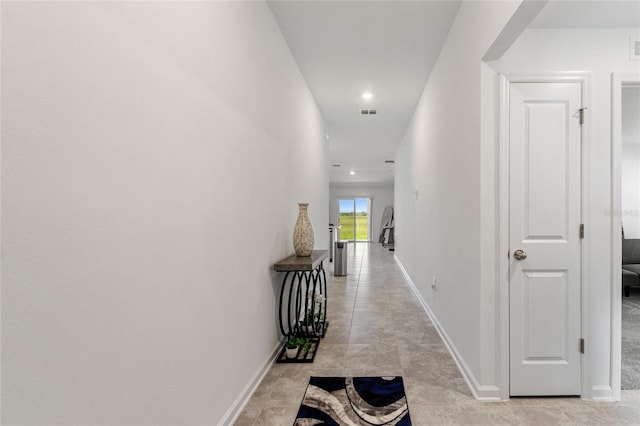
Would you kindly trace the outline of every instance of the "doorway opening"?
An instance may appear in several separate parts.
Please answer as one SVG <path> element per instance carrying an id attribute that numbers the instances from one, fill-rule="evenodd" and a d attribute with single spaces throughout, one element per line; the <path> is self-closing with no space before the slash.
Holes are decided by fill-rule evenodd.
<path id="1" fill-rule="evenodd" d="M 621 287 L 614 285 L 614 311 L 620 312 L 620 355 L 621 366 L 620 373 L 620 389 L 625 390 L 640 390 L 640 368 L 638 364 L 640 357 L 640 336 L 637 331 L 640 324 L 640 262 L 640 118 L 640 81 L 630 76 L 614 76 L 612 92 L 613 96 L 614 160 L 614 178 L 615 186 L 613 190 L 615 197 L 614 211 L 618 213 L 614 215 L 614 242 L 614 257 L 616 276 L 613 281 L 621 282 Z M 622 292 L 621 303 L 615 301 Z M 614 319 L 619 315 L 614 313 Z"/>
<path id="2" fill-rule="evenodd" d="M 348 199 L 339 199 L 338 203 L 339 211 L 339 218 L 340 230 L 339 239 L 343 241 L 352 241 L 356 242 L 363 241 L 371 241 L 371 198 L 350 198 Z"/>

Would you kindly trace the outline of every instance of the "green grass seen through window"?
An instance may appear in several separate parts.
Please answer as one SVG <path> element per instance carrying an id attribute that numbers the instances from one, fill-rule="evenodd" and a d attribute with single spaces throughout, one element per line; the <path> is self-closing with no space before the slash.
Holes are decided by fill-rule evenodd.
<path id="1" fill-rule="evenodd" d="M 354 240 L 353 214 L 340 214 L 340 223 L 341 227 L 340 232 L 340 240 Z M 356 215 L 356 240 L 369 240 L 367 232 L 368 228 L 368 216 Z"/>

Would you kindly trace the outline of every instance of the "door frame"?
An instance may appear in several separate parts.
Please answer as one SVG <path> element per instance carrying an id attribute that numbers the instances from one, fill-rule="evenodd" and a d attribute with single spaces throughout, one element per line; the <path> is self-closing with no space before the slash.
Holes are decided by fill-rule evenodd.
<path id="1" fill-rule="evenodd" d="M 575 82 L 581 85 L 583 106 L 589 111 L 590 105 L 589 91 L 591 75 L 586 73 L 524 74 L 499 74 L 499 87 L 498 168 L 498 248 L 497 252 L 498 262 L 498 289 L 497 293 L 499 346 L 498 365 L 500 396 L 502 400 L 510 400 L 510 378 L 509 363 L 510 357 L 509 312 L 510 306 L 509 287 L 509 192 L 509 100 L 511 83 L 564 83 Z M 588 372 L 589 338 L 589 314 L 587 301 L 589 300 L 589 277 L 587 270 L 590 260 L 588 239 L 590 235 L 589 204 L 589 176 L 590 132 L 589 121 L 587 118 L 582 126 L 581 179 L 581 208 L 582 222 L 585 228 L 585 236 L 581 245 L 581 299 L 580 303 L 582 336 L 585 340 L 586 348 L 582 357 L 581 374 L 581 397 L 589 397 L 590 379 Z"/>
<path id="2" fill-rule="evenodd" d="M 621 248 L 622 243 L 621 232 L 621 189 L 622 181 L 621 177 L 622 159 L 622 102 L 621 98 L 623 85 L 628 84 L 640 85 L 640 73 L 611 73 L 611 136 L 612 140 L 611 165 L 612 170 L 611 189 L 612 196 L 611 215 L 611 229 L 612 241 L 611 251 L 612 255 L 611 298 L 612 305 L 611 310 L 612 315 L 611 322 L 611 369 L 610 373 L 612 390 L 612 398 L 616 401 L 621 399 L 621 328 L 622 324 L 621 315 L 622 311 Z"/>

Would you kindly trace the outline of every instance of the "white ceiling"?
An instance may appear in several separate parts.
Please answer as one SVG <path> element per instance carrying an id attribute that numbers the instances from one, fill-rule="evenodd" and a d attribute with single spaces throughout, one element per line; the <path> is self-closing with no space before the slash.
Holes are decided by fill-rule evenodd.
<path id="1" fill-rule="evenodd" d="M 325 119 L 331 164 L 340 164 L 339 168 L 331 167 L 330 178 L 332 183 L 360 182 L 377 183 L 393 183 L 393 165 L 385 164 L 385 160 L 393 160 L 406 129 L 459 6 L 458 1 L 270 1 L 269 5 L 314 96 Z M 362 116 L 359 109 L 377 109 L 377 115 Z M 368 90 L 375 95 L 370 101 L 363 100 L 360 95 Z M 357 173 L 353 176 L 348 173 L 352 170 Z"/>
<path id="2" fill-rule="evenodd" d="M 602 1 L 592 0 L 581 1 L 575 0 L 551 0 L 531 23 L 529 28 L 635 28 L 640 27 L 640 1 L 636 0 L 606 0 Z"/>
<path id="3" fill-rule="evenodd" d="M 267 1 L 325 119 L 331 163 L 341 167 L 331 167 L 330 178 L 332 184 L 357 183 L 391 184 L 393 180 L 393 165 L 385 164 L 385 160 L 393 159 L 461 2 L 449 0 L 385 1 Z M 551 0 L 531 23 L 531 28 L 640 27 L 640 0 L 622 1 L 577 1 Z M 360 115 L 361 108 L 378 110 L 377 116 Z M 361 99 L 361 93 L 371 91 L 375 97 L 368 101 Z M 357 173 L 353 176 L 348 173 L 352 170 Z"/>

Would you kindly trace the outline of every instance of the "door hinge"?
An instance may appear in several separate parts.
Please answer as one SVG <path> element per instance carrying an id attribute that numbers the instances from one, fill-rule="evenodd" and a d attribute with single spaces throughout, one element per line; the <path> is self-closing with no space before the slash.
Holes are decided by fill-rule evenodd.
<path id="1" fill-rule="evenodd" d="M 583 125 L 584 123 L 584 112 L 587 108 L 585 107 L 580 109 L 579 110 L 579 121 L 580 125 Z"/>
<path id="2" fill-rule="evenodd" d="M 585 343 L 584 338 L 581 338 L 580 341 L 580 353 L 584 354 L 585 352 Z"/>
<path id="3" fill-rule="evenodd" d="M 579 233 L 579 238 L 582 239 L 584 238 L 584 224 L 580 224 Z"/>

